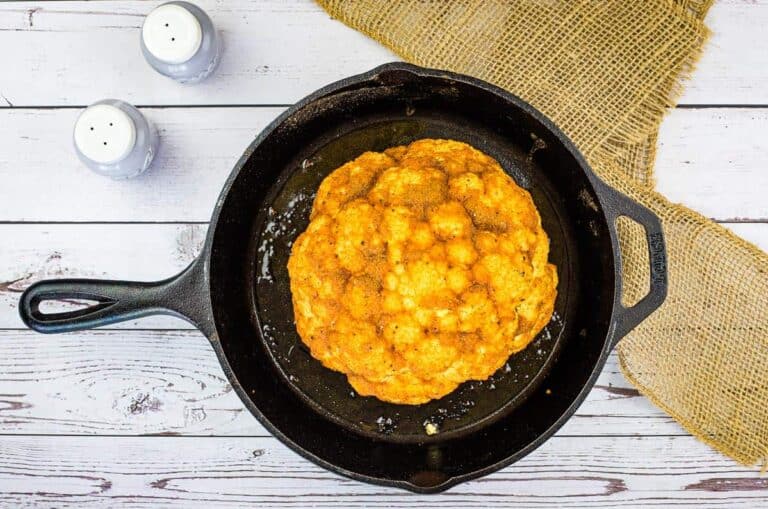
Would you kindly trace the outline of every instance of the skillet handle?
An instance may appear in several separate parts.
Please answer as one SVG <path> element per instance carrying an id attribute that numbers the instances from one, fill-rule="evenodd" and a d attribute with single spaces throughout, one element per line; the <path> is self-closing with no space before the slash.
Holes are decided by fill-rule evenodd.
<path id="1" fill-rule="evenodd" d="M 601 196 L 604 200 L 609 227 L 618 239 L 616 221 L 618 217 L 625 216 L 640 224 L 645 229 L 650 265 L 650 288 L 648 294 L 633 306 L 625 307 L 621 302 L 621 279 L 618 284 L 615 307 L 615 325 L 613 337 L 614 345 L 646 318 L 662 304 L 667 296 L 668 286 L 668 277 L 666 248 L 662 226 L 658 217 L 647 208 L 605 184 L 601 183 Z M 622 262 L 620 250 L 618 250 L 618 266 L 620 274 Z"/>
<path id="2" fill-rule="evenodd" d="M 202 263 L 197 260 L 175 277 L 153 283 L 84 279 L 65 279 L 40 281 L 30 286 L 21 296 L 19 310 L 23 322 L 34 331 L 51 334 L 84 330 L 155 314 L 170 314 L 191 322 L 205 331 L 212 321 L 206 305 L 207 299 L 197 290 L 204 290 L 202 283 Z M 43 313 L 39 307 L 43 301 L 61 299 L 82 299 L 96 302 L 88 307 L 72 311 L 53 313 Z"/>

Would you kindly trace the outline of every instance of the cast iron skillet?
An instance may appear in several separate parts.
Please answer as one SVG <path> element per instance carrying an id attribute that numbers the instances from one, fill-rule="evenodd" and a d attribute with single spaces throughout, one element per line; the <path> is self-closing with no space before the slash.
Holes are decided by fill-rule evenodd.
<path id="1" fill-rule="evenodd" d="M 248 409 L 282 442 L 317 464 L 355 479 L 422 492 L 435 492 L 510 464 L 539 446 L 571 416 L 588 393 L 614 344 L 661 304 L 667 290 L 665 249 L 660 222 L 651 212 L 601 182 L 566 136 L 539 112 L 515 96 L 480 80 L 395 62 L 325 87 L 289 109 L 260 134 L 237 163 L 219 198 L 201 255 L 181 275 L 156 283 L 82 280 L 39 281 L 22 295 L 20 309 L 25 324 L 39 332 L 54 333 L 91 328 L 157 313 L 173 314 L 194 323 L 209 338 L 228 379 Z M 305 228 L 316 188 L 330 171 L 367 150 L 380 150 L 424 137 L 463 140 L 494 157 L 520 185 L 530 190 L 551 240 L 551 260 L 558 268 L 560 281 L 554 319 L 528 348 L 515 356 L 487 382 L 469 382 L 440 400 L 417 406 L 395 405 L 356 395 L 343 376 L 325 368 L 311 357 L 295 331 L 286 265 L 293 239 Z M 646 228 L 650 259 L 650 293 L 632 308 L 621 306 L 620 256 L 614 220 L 626 215 Z M 41 313 L 41 301 L 66 298 L 88 299 L 97 303 L 85 309 L 61 313 Z M 424 433 L 427 422 L 436 425 L 440 432 L 431 436 Z"/>

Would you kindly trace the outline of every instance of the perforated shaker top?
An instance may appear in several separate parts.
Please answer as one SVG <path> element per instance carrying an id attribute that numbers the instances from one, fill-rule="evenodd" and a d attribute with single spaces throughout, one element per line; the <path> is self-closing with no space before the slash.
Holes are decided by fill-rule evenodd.
<path id="1" fill-rule="evenodd" d="M 136 126 L 128 114 L 115 106 L 108 104 L 96 104 L 85 109 L 76 120 L 74 131 L 74 141 L 77 147 L 84 156 L 93 161 L 100 164 L 109 164 L 117 162 L 125 158 L 135 146 L 136 140 Z"/>
<path id="2" fill-rule="evenodd" d="M 148 14 L 142 27 L 142 36 L 146 49 L 160 60 L 172 64 L 179 64 L 187 61 L 195 55 L 201 45 L 203 36 L 200 22 L 190 11 L 177 4 L 165 4 L 158 7 Z"/>

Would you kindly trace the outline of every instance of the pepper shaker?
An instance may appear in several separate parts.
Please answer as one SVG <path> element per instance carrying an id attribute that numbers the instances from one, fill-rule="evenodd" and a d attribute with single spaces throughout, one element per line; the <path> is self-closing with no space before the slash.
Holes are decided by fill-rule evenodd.
<path id="1" fill-rule="evenodd" d="M 141 35 L 141 46 L 144 57 L 155 70 L 164 75 L 182 83 L 197 83 L 210 75 L 218 64 L 221 43 L 212 21 L 202 9 L 188 2 L 180 1 L 173 1 L 161 5 L 147 15 L 142 26 Z"/>
<path id="2" fill-rule="evenodd" d="M 116 179 L 130 178 L 144 172 L 150 165 L 157 151 L 159 140 L 155 129 L 135 107 L 120 100 L 106 99 L 93 104 L 84 110 L 76 121 L 73 133 L 74 146 L 78 156 L 83 163 L 95 172 Z"/>

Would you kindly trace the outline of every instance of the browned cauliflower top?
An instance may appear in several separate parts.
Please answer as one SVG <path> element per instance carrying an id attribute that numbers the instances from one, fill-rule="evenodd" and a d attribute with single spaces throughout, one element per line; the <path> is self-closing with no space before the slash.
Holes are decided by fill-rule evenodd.
<path id="1" fill-rule="evenodd" d="M 465 380 L 485 380 L 504 364 L 510 355 L 526 347 L 552 316 L 558 279 L 555 266 L 548 263 L 549 241 L 529 192 L 516 185 L 494 159 L 464 143 L 450 140 L 424 139 L 380 153 L 367 152 L 333 171 L 320 185 L 307 228 L 295 241 L 288 264 L 297 330 L 313 355 L 327 367 L 346 374 L 351 385 L 360 395 L 372 395 L 389 403 L 418 404 L 447 395 Z"/>

